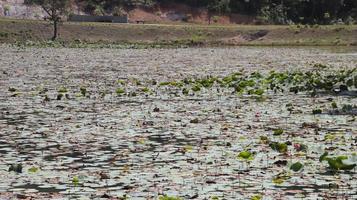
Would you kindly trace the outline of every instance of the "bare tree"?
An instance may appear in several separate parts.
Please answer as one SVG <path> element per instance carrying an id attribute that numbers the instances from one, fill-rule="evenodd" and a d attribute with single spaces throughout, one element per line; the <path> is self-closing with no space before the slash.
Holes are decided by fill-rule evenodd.
<path id="1" fill-rule="evenodd" d="M 51 21 L 53 24 L 53 35 L 52 40 L 56 40 L 58 36 L 58 28 L 59 24 L 62 20 L 62 17 L 66 15 L 67 14 L 67 10 L 69 6 L 69 0 L 27 0 L 26 2 L 29 4 L 33 4 L 41 6 L 48 16 L 44 19 Z"/>

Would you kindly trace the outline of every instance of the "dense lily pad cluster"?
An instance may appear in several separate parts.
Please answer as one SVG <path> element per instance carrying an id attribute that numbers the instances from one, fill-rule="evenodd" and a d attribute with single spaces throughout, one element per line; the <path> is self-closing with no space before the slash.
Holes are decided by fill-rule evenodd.
<path id="1" fill-rule="evenodd" d="M 214 86 L 225 88 L 233 88 L 234 93 L 261 96 L 269 91 L 278 92 L 291 92 L 295 93 L 304 92 L 311 92 L 314 96 L 318 92 L 340 93 L 348 91 L 348 88 L 357 88 L 357 68 L 352 69 L 340 70 L 334 71 L 336 70 L 328 71 L 330 70 L 321 71 L 319 68 L 311 71 L 278 72 L 272 71 L 265 75 L 260 74 L 259 72 L 255 72 L 248 74 L 244 74 L 243 72 L 233 73 L 222 78 L 209 76 L 205 78 L 191 79 L 185 79 L 181 81 L 171 82 L 164 82 L 159 85 L 163 86 L 185 87 L 183 91 L 187 91 L 189 87 L 193 92 L 197 92 L 204 88 L 208 89 Z"/>
<path id="2" fill-rule="evenodd" d="M 144 81 L 147 86 L 143 86 L 141 82 L 137 82 L 129 79 L 128 81 L 122 80 L 118 80 L 118 83 L 122 86 L 117 88 L 116 92 L 119 96 L 125 94 L 130 95 L 140 93 L 148 94 L 148 93 L 162 90 L 162 88 L 173 88 L 181 90 L 181 95 L 193 95 L 200 92 L 210 90 L 214 87 L 219 92 L 230 91 L 237 94 L 243 95 L 248 95 L 262 98 L 265 95 L 273 93 L 284 93 L 289 92 L 297 94 L 298 93 L 308 93 L 314 96 L 323 93 L 357 96 L 357 91 L 348 91 L 357 88 L 357 68 L 338 70 L 320 69 L 323 68 L 319 65 L 315 69 L 308 71 L 293 71 L 281 72 L 271 71 L 264 75 L 259 72 L 245 73 L 243 71 L 230 74 L 224 77 L 219 77 L 209 76 L 202 78 L 185 78 L 182 80 L 168 81 L 162 82 L 157 85 L 157 81 Z M 125 86 L 133 85 L 138 87 L 136 91 L 126 92 L 124 87 L 122 88 L 123 84 Z M 175 94 L 178 94 L 175 90 Z M 317 112 L 316 114 L 322 114 Z"/>

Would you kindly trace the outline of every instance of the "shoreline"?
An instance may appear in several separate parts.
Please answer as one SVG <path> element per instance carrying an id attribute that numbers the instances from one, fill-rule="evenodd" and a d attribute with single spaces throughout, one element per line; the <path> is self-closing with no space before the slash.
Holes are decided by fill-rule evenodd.
<path id="1" fill-rule="evenodd" d="M 5 19 L 0 17 L 0 44 L 12 44 L 26 46 L 83 47 L 97 46 L 99 48 L 112 48 L 117 45 L 120 48 L 131 46 L 143 48 L 158 48 L 214 47 L 265 46 L 269 47 L 280 46 L 357 46 L 357 25 L 331 25 L 327 26 L 315 25 L 310 26 L 306 25 L 288 25 L 284 26 L 264 25 L 215 25 L 209 26 L 205 25 L 185 24 L 146 24 L 142 25 L 134 24 L 81 23 L 65 22 L 60 28 L 60 33 L 59 40 L 55 42 L 47 40 L 51 38 L 52 30 L 52 26 L 48 23 L 43 21 L 31 20 Z"/>

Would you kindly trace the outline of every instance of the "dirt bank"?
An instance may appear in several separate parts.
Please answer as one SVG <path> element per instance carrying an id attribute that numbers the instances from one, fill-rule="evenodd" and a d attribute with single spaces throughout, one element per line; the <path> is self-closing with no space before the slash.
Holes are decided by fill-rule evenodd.
<path id="1" fill-rule="evenodd" d="M 316 26 L 312 27 L 298 26 L 264 26 L 242 25 L 203 25 L 181 24 L 177 25 L 149 24 L 140 25 L 134 24 L 116 24 L 94 23 L 64 23 L 60 29 L 60 36 L 61 40 L 68 43 L 79 40 L 83 42 L 96 43 L 129 43 L 160 44 L 180 44 L 203 45 L 286 45 L 294 46 L 303 45 L 317 46 L 328 45 L 332 46 L 337 45 L 341 46 L 350 45 L 357 46 L 357 26 Z M 48 22 L 33 20 L 17 20 L 0 18 L 0 43 L 11 43 L 29 41 L 39 42 L 48 40 L 51 36 L 52 32 L 52 27 Z"/>

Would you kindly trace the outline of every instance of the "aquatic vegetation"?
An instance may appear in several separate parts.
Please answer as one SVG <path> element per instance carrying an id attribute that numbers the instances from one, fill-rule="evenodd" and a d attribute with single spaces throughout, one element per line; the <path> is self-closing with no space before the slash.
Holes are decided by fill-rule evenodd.
<path id="1" fill-rule="evenodd" d="M 130 198 L 128 195 L 124 194 L 123 196 L 119 197 L 119 200 L 129 200 Z"/>
<path id="2" fill-rule="evenodd" d="M 324 64 L 320 63 L 316 63 L 313 65 L 313 69 L 314 68 L 317 70 L 323 70 L 328 68 L 328 66 Z"/>
<path id="3" fill-rule="evenodd" d="M 206 77 L 208 78 L 200 79 L 196 80 L 197 85 L 201 85 L 206 88 L 211 88 L 214 84 L 216 82 L 217 78 L 213 77 Z"/>
<path id="4" fill-rule="evenodd" d="M 357 108 L 357 107 L 350 104 L 344 104 L 342 107 L 342 111 L 345 112 L 349 112 L 353 110 L 355 108 Z"/>
<path id="5" fill-rule="evenodd" d="M 149 91 L 151 90 L 147 87 L 143 87 L 145 88 L 141 88 L 141 91 L 145 93 L 151 92 Z"/>
<path id="6" fill-rule="evenodd" d="M 356 166 L 356 164 L 348 164 L 343 162 L 349 158 L 347 156 L 343 156 L 329 157 L 327 152 L 324 153 L 324 154 L 320 156 L 319 160 L 320 162 L 325 161 L 327 161 L 329 165 L 330 168 L 334 170 L 343 170 L 348 171 L 354 169 Z"/>
<path id="7" fill-rule="evenodd" d="M 264 144 L 268 144 L 269 142 L 269 140 L 267 136 L 260 136 L 260 143 Z"/>
<path id="8" fill-rule="evenodd" d="M 250 91 L 249 89 L 247 93 L 250 95 L 254 95 L 261 96 L 263 95 L 265 91 L 262 89 L 251 89 Z"/>
<path id="9" fill-rule="evenodd" d="M 203 88 L 209 89 L 215 87 L 234 88 L 234 92 L 241 94 L 254 95 L 260 97 L 266 93 L 266 88 L 276 93 L 279 92 L 285 93 L 284 92 L 289 91 L 296 94 L 300 92 L 310 92 L 313 96 L 317 94 L 318 91 L 333 92 L 333 88 L 340 85 L 348 82 L 347 87 L 353 87 L 354 77 L 357 71 L 353 69 L 351 70 L 342 70 L 323 73 L 315 70 L 305 72 L 299 71 L 279 72 L 271 71 L 267 76 L 258 72 L 253 72 L 250 74 L 245 74 L 241 72 L 236 72 L 223 77 L 219 77 L 209 76 L 202 78 L 190 79 L 192 78 L 185 78 L 182 80 L 178 80 L 162 82 L 158 85 L 161 87 L 165 86 L 181 88 L 185 85 L 191 85 L 191 90 L 194 92 L 199 92 Z M 141 81 L 139 84 L 137 79 L 132 79 L 135 85 L 142 85 Z M 184 95 L 188 95 L 188 89 L 183 88 L 182 92 Z M 288 110 L 292 110 L 292 106 L 287 106 Z"/>
<path id="10" fill-rule="evenodd" d="M 162 86 L 166 86 L 171 85 L 171 82 L 162 82 L 158 85 Z"/>
<path id="11" fill-rule="evenodd" d="M 137 86 L 141 86 L 142 85 L 141 81 L 135 78 L 132 78 L 131 81 L 133 83 Z"/>
<path id="12" fill-rule="evenodd" d="M 272 142 L 268 145 L 272 148 L 272 149 L 281 153 L 286 153 L 288 150 L 288 145 L 286 143 Z"/>
<path id="13" fill-rule="evenodd" d="M 48 95 L 45 95 L 44 98 L 45 103 L 46 102 L 50 101 L 50 97 L 49 99 Z"/>
<path id="14" fill-rule="evenodd" d="M 125 94 L 125 90 L 122 88 L 117 88 L 116 91 L 117 96 L 118 95 L 122 95 Z"/>
<path id="15" fill-rule="evenodd" d="M 182 81 L 171 81 L 169 82 L 162 82 L 158 85 L 161 86 L 168 86 L 175 87 L 179 87 L 179 88 L 184 86 L 184 82 Z"/>
<path id="16" fill-rule="evenodd" d="M 279 129 L 275 129 L 273 132 L 273 135 L 276 136 L 282 135 L 284 132 L 284 130 L 280 128 Z"/>
<path id="17" fill-rule="evenodd" d="M 118 82 L 117 83 L 122 85 L 126 85 L 126 81 L 121 79 L 120 79 L 116 81 Z"/>
<path id="18" fill-rule="evenodd" d="M 291 178 L 291 174 L 287 172 L 283 171 L 285 172 L 282 172 L 273 177 L 272 181 L 273 183 L 278 185 L 283 184 L 283 183 Z"/>
<path id="19" fill-rule="evenodd" d="M 243 151 L 239 153 L 237 157 L 240 159 L 248 161 L 250 161 L 254 159 L 254 156 L 251 152 L 247 151 Z"/>
<path id="20" fill-rule="evenodd" d="M 191 91 L 197 92 L 201 91 L 201 87 L 203 87 L 199 84 L 194 84 L 196 85 L 193 85 L 191 89 L 193 90 Z"/>
<path id="21" fill-rule="evenodd" d="M 267 51 L 254 61 L 249 60 L 239 61 L 241 48 L 234 54 L 221 54 L 222 57 L 233 57 L 238 59 L 217 65 L 215 58 L 190 57 L 191 48 L 183 57 L 181 49 L 154 52 L 125 50 L 120 52 L 105 49 L 100 51 L 76 50 L 75 55 L 81 55 L 81 59 L 73 58 L 67 53 L 70 49 L 48 56 L 47 50 L 33 49 L 37 65 L 20 59 L 23 63 L 15 65 L 3 55 L 12 54 L 17 57 L 23 50 L 13 50 L 0 55 L 0 59 L 6 63 L 4 70 L 16 73 L 10 78 L 3 74 L 0 96 L 0 126 L 3 130 L 0 141 L 0 153 L 4 162 L 0 162 L 1 173 L 7 178 L 0 185 L 0 200 L 3 193 L 23 194 L 28 197 L 42 199 L 65 198 L 103 198 L 158 199 L 160 194 L 168 194 L 167 198 L 196 199 L 289 199 L 300 198 L 299 194 L 304 194 L 304 198 L 313 199 L 317 196 L 329 198 L 351 198 L 349 194 L 340 195 L 337 189 L 355 193 L 354 183 L 356 158 L 350 151 L 354 151 L 356 122 L 353 117 L 356 110 L 355 85 L 356 71 L 346 73 L 355 62 L 356 58 L 349 55 L 346 63 L 338 54 L 338 64 L 319 71 L 313 68 L 314 60 L 329 60 L 324 56 L 305 54 L 304 61 L 292 59 L 290 55 L 287 61 L 279 58 L 287 52 L 276 49 Z M 11 172 L 6 172 L 12 163 L 22 163 L 23 167 L 21 175 L 13 166 Z M 200 49 L 196 53 L 200 55 L 212 55 L 211 51 Z M 77 67 L 60 67 L 67 62 L 73 62 Z M 313 109 L 321 109 L 322 115 L 311 115 Z M 323 158 L 319 161 L 319 156 L 325 151 L 332 152 Z M 9 98 L 20 90 L 21 94 L 14 98 Z M 9 87 L 16 88 L 15 92 L 8 91 Z M 139 56 L 143 61 L 135 62 Z M 64 85 L 67 92 L 60 90 Z M 253 47 L 249 54 L 256 51 Z M 282 55 L 276 56 L 277 50 Z"/>
<path id="22" fill-rule="evenodd" d="M 278 167 L 282 166 L 286 166 L 288 163 L 288 161 L 286 160 L 279 160 L 277 161 L 276 162 L 275 160 L 274 165 L 280 166 Z"/>
<path id="23" fill-rule="evenodd" d="M 67 93 L 68 92 L 67 88 L 66 88 L 63 86 L 58 89 L 58 93 Z"/>
<path id="24" fill-rule="evenodd" d="M 56 98 L 57 100 L 61 100 L 63 98 L 64 94 L 62 93 L 58 93 Z"/>
<path id="25" fill-rule="evenodd" d="M 320 109 L 313 109 L 312 112 L 312 114 L 317 115 L 318 114 L 322 114 L 322 110 Z"/>
<path id="26" fill-rule="evenodd" d="M 36 167 L 32 167 L 28 169 L 28 172 L 34 173 L 38 172 L 39 169 Z"/>
<path id="27" fill-rule="evenodd" d="M 357 76 L 357 70 L 354 69 L 350 70 L 341 70 L 322 73 L 318 71 L 305 71 L 307 72 L 298 71 L 280 72 L 272 71 L 267 75 L 257 72 L 253 72 L 250 74 L 245 74 L 242 72 L 236 72 L 223 77 L 208 76 L 203 78 L 198 78 L 194 79 L 190 78 L 185 78 L 182 80 L 175 80 L 158 83 L 160 87 L 166 87 L 181 88 L 185 85 L 190 86 L 193 92 L 199 92 L 204 88 L 209 89 L 222 87 L 223 88 L 233 88 L 233 92 L 240 94 L 245 94 L 255 96 L 260 101 L 265 100 L 264 95 L 270 92 L 266 89 L 269 89 L 275 93 L 280 92 L 284 93 L 287 91 L 297 94 L 299 92 L 310 92 L 313 96 L 322 91 L 333 93 L 333 89 L 338 86 L 341 88 L 346 82 L 346 88 L 350 87 L 354 87 L 355 79 Z M 160 88 L 151 88 L 157 84 L 153 84 L 153 80 L 147 81 L 142 81 L 136 78 L 129 78 L 129 83 L 121 79 L 117 80 L 117 83 L 123 86 L 131 83 L 137 86 L 145 86 L 138 89 L 146 94 Z M 58 89 L 58 93 L 67 93 L 68 89 L 62 86 Z M 125 93 L 124 88 L 118 88 L 116 92 L 119 96 Z M 80 92 L 84 97 L 87 92 L 86 88 L 80 86 Z M 182 88 L 182 95 L 188 95 L 190 90 L 187 88 Z M 312 114 L 321 114 L 323 110 L 319 109 L 314 109 Z M 292 113 L 293 107 L 292 103 L 285 107 Z M 336 109 L 338 105 L 334 102 L 332 102 L 332 108 Z M 15 92 L 18 90 L 14 88 L 9 88 L 9 91 Z M 351 107 L 346 107 L 342 109 L 348 109 Z"/>
<path id="28" fill-rule="evenodd" d="M 333 109 L 337 109 L 338 107 L 336 102 L 332 102 L 331 105 L 331 106 Z"/>
<path id="29" fill-rule="evenodd" d="M 16 92 L 18 90 L 16 88 L 10 87 L 8 89 L 9 92 Z"/>
<path id="30" fill-rule="evenodd" d="M 75 175 L 72 179 L 72 183 L 76 188 L 79 184 L 79 178 L 76 176 Z"/>
<path id="31" fill-rule="evenodd" d="M 194 123 L 195 124 L 199 123 L 199 119 L 197 118 L 193 118 L 195 119 L 190 120 L 190 123 Z"/>
<path id="32" fill-rule="evenodd" d="M 189 93 L 189 89 L 185 88 L 182 89 L 182 94 L 184 95 L 188 95 Z"/>
<path id="33" fill-rule="evenodd" d="M 85 97 L 87 93 L 87 89 L 84 87 L 80 87 L 80 92 L 83 97 Z"/>
<path id="34" fill-rule="evenodd" d="M 144 143 L 145 145 L 145 141 L 146 142 L 144 138 L 140 138 L 138 141 L 138 143 L 143 145 Z"/>
<path id="35" fill-rule="evenodd" d="M 135 92 L 129 92 L 129 95 L 128 96 L 132 97 L 136 97 L 137 95 L 137 93 Z"/>
<path id="36" fill-rule="evenodd" d="M 291 170 L 295 172 L 298 172 L 299 171 L 304 167 L 302 163 L 298 162 L 295 162 L 297 163 L 293 163 L 290 167 L 290 171 Z"/>
<path id="37" fill-rule="evenodd" d="M 14 171 L 14 172 L 18 173 L 22 173 L 22 171 L 23 167 L 21 163 L 19 164 L 11 164 L 10 168 L 9 166 L 8 172 Z"/>
<path id="38" fill-rule="evenodd" d="M 254 195 L 256 196 L 252 196 L 251 199 L 252 200 L 262 200 L 263 198 L 263 196 L 261 195 Z"/>
<path id="39" fill-rule="evenodd" d="M 186 145 L 184 148 L 184 151 L 187 152 L 191 152 L 193 149 L 194 148 L 190 145 Z"/>
<path id="40" fill-rule="evenodd" d="M 159 200 L 182 200 L 182 199 L 178 197 L 174 197 L 165 195 L 163 196 L 159 196 Z"/>

